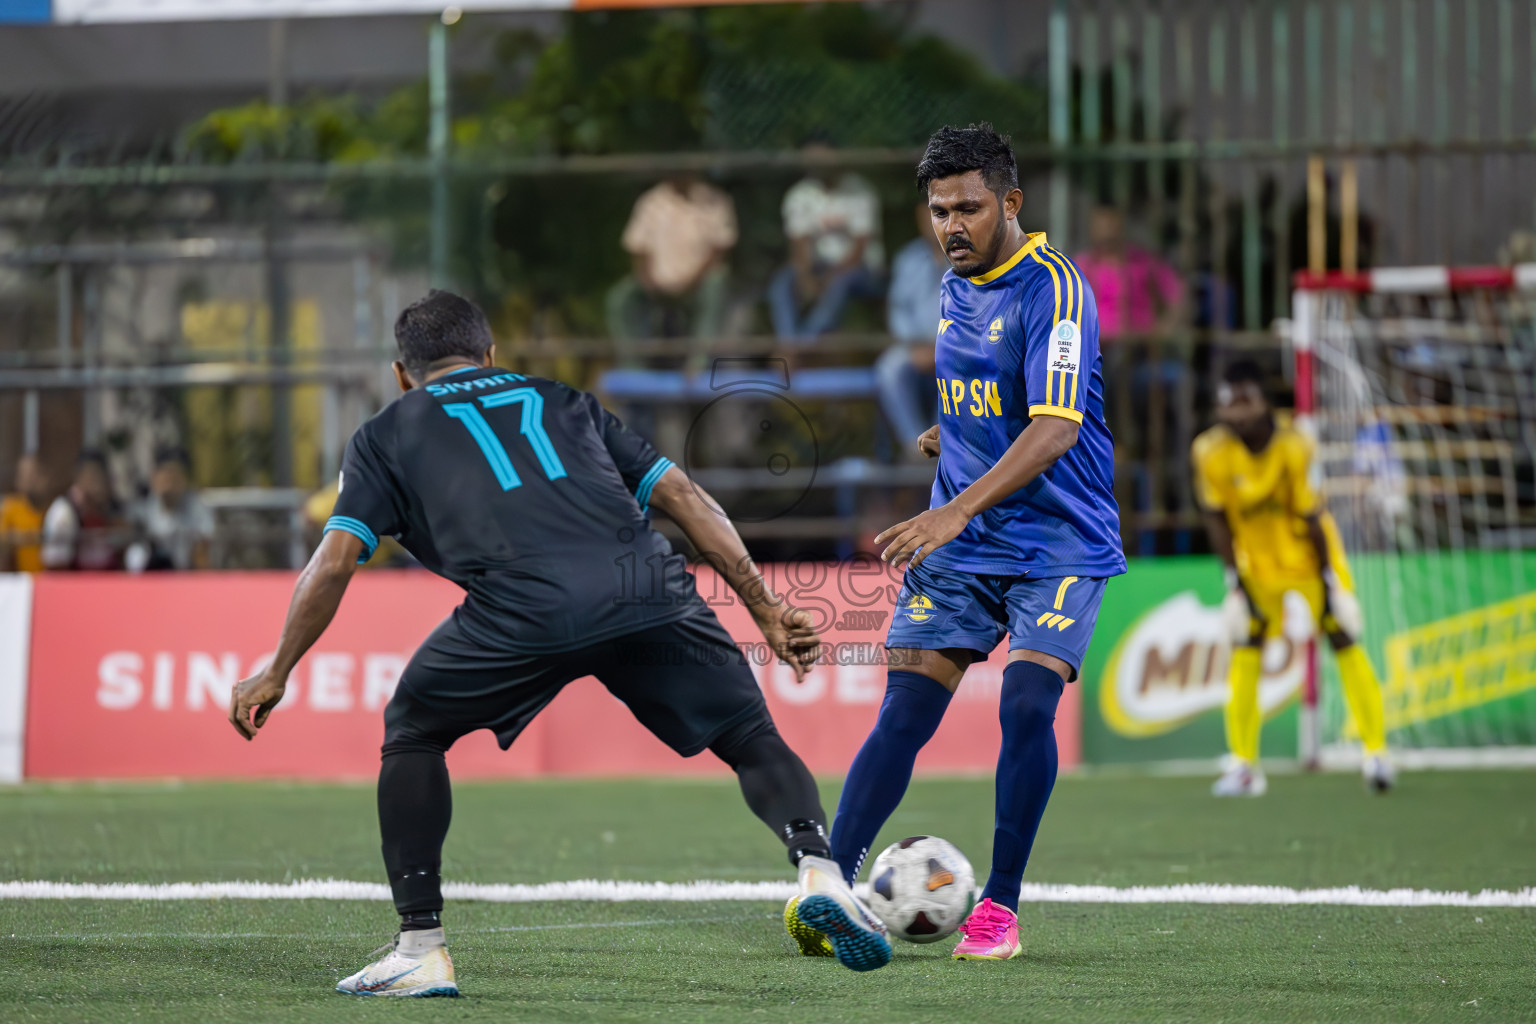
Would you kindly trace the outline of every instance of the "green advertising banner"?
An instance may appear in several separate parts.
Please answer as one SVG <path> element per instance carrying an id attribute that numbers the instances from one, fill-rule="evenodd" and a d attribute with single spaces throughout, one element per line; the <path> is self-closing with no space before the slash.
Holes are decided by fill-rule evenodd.
<path id="1" fill-rule="evenodd" d="M 1227 694 L 1226 673 L 1229 650 L 1219 614 L 1225 586 L 1219 560 L 1213 556 L 1131 559 L 1128 573 L 1109 582 L 1082 674 L 1083 761 L 1087 764 L 1128 763 L 1216 757 L 1225 752 L 1222 709 Z M 1297 748 L 1296 702 L 1304 677 L 1304 658 L 1282 642 L 1267 650 L 1260 697 L 1267 716 L 1261 745 L 1264 756 L 1294 756 Z"/>
<path id="2" fill-rule="evenodd" d="M 1401 747 L 1479 747 L 1536 744 L 1536 590 L 1536 552 L 1504 549 L 1405 555 L 1363 554 L 1351 560 L 1366 619 L 1367 647 L 1383 683 L 1385 721 L 1392 744 Z M 1347 719 L 1331 658 L 1324 659 L 1322 701 L 1324 742 L 1357 739 Z"/>
<path id="3" fill-rule="evenodd" d="M 1399 747 L 1526 745 L 1536 743 L 1536 557 L 1536 552 L 1507 550 L 1408 555 L 1362 554 L 1351 561 L 1367 623 L 1366 647 L 1382 679 L 1386 718 L 1392 744 Z M 1224 587 L 1219 561 L 1210 555 L 1132 560 L 1128 574 L 1110 582 L 1083 671 L 1083 759 L 1088 765 L 1214 758 L 1225 752 L 1222 712 L 1230 650 L 1219 616 Z M 1292 638 L 1272 639 L 1265 650 L 1260 696 L 1266 719 L 1261 748 L 1264 757 L 1296 756 L 1297 706 L 1305 682 L 1307 644 L 1300 630 L 1288 627 Z M 1352 743 L 1355 738 L 1344 710 L 1330 653 L 1324 655 L 1321 674 L 1323 743 Z M 1296 623 L 1306 623 L 1304 608 L 1297 608 Z"/>

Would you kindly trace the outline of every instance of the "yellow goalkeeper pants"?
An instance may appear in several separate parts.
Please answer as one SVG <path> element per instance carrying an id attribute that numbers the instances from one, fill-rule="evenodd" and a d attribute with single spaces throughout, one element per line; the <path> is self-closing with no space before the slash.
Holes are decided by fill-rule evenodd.
<path id="1" fill-rule="evenodd" d="M 1250 763 L 1256 763 L 1259 755 L 1262 714 L 1259 703 L 1261 652 L 1258 647 L 1244 646 L 1233 652 L 1229 669 L 1230 694 L 1225 711 L 1227 743 L 1232 754 Z M 1379 682 L 1369 658 L 1359 644 L 1353 644 L 1336 654 L 1345 700 L 1367 755 L 1381 754 L 1386 748 L 1383 705 Z"/>
<path id="2" fill-rule="evenodd" d="M 1380 754 L 1386 750 L 1383 703 L 1379 681 L 1371 662 L 1360 644 L 1355 643 L 1336 654 L 1345 700 L 1360 736 L 1366 755 Z"/>

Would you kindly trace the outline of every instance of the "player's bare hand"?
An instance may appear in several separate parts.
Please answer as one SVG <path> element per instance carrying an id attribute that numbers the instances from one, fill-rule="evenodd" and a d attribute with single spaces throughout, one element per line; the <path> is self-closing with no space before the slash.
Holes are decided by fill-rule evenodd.
<path id="1" fill-rule="evenodd" d="M 940 453 L 940 430 L 939 425 L 934 425 L 924 432 L 917 440 L 917 446 L 920 453 L 929 458 L 937 458 Z"/>
<path id="2" fill-rule="evenodd" d="M 971 515 L 951 503 L 923 512 L 918 516 L 887 529 L 875 538 L 876 545 L 885 545 L 881 558 L 894 566 L 918 567 L 933 552 L 959 535 L 970 521 Z"/>
<path id="3" fill-rule="evenodd" d="M 286 679 L 277 678 L 264 671 L 237 684 L 232 690 L 228 719 L 240 734 L 248 740 L 254 739 L 257 733 L 264 725 L 270 713 L 282 699 L 286 689 Z"/>
<path id="4" fill-rule="evenodd" d="M 820 652 L 820 639 L 812 625 L 812 615 L 803 609 L 795 608 L 782 601 L 775 605 L 761 605 L 754 609 L 754 617 L 770 647 L 779 658 L 790 665 L 795 673 L 797 682 L 801 681 L 813 665 Z"/>

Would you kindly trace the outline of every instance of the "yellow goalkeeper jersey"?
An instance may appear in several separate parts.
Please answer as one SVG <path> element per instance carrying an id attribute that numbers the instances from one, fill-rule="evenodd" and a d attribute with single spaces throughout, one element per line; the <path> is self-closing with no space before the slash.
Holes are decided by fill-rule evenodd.
<path id="1" fill-rule="evenodd" d="M 1236 434 L 1221 424 L 1201 433 L 1192 444 L 1196 498 L 1206 511 L 1223 513 L 1232 530 L 1238 571 L 1244 577 L 1271 585 L 1314 580 L 1321 575 L 1315 548 L 1308 535 L 1305 518 L 1320 511 L 1320 500 L 1309 479 L 1313 443 L 1278 417 L 1275 432 L 1264 451 L 1252 453 Z M 1324 524 L 1332 548 L 1338 542 L 1331 523 Z"/>

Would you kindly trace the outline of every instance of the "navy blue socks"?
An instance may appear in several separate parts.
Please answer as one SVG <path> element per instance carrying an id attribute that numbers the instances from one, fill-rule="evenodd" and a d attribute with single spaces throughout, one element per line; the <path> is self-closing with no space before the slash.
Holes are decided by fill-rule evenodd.
<path id="1" fill-rule="evenodd" d="M 1035 663 L 1019 661 L 1006 665 L 1000 703 L 1002 742 L 996 777 L 996 809 L 992 869 L 982 895 L 1016 912 L 1024 869 L 1057 775 L 1058 756 L 1053 724 L 1064 684 L 1057 672 Z"/>
<path id="2" fill-rule="evenodd" d="M 916 672 L 891 670 L 888 674 L 887 689 L 876 724 L 852 763 L 842 790 L 831 836 L 832 854 L 850 884 L 855 880 L 862 863 L 881 828 L 898 805 L 910 781 L 917 753 L 933 737 L 953 694 L 936 680 Z M 1052 745 L 1052 777 L 1055 763 Z"/>

